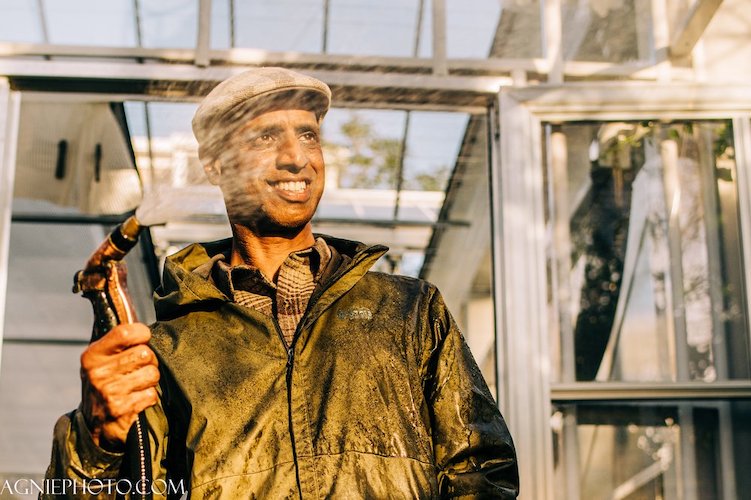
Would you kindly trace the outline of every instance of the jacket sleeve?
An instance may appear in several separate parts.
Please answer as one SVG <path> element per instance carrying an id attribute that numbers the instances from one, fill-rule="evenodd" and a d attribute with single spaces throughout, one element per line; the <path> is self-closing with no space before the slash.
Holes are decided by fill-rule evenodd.
<path id="1" fill-rule="evenodd" d="M 438 481 L 441 498 L 493 498 L 512 499 L 517 497 L 519 487 L 518 468 L 513 443 L 505 422 L 462 335 L 445 305 L 437 289 L 429 302 L 430 331 L 432 336 L 429 350 L 424 352 L 425 372 L 425 396 L 431 412 L 432 432 L 435 462 L 438 468 Z"/>
<path id="2" fill-rule="evenodd" d="M 106 450 L 95 444 L 86 424 L 81 411 L 77 409 L 59 418 L 54 428 L 51 460 L 45 475 L 45 493 L 40 495 L 40 499 L 74 499 L 95 498 L 100 499 L 115 498 L 114 489 L 110 488 L 113 494 L 94 494 L 94 488 L 100 484 L 117 481 L 124 454 Z M 150 445 L 153 480 L 164 480 L 166 476 L 162 460 L 166 455 L 166 420 L 160 403 L 146 410 Z M 163 488 L 154 487 L 152 491 L 154 500 L 165 498 L 160 492 Z M 160 486 L 165 483 L 159 482 Z"/>

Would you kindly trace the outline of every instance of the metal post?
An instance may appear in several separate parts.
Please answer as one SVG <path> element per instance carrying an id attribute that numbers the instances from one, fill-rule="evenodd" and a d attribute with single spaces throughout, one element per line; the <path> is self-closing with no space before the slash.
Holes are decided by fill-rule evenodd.
<path id="1" fill-rule="evenodd" d="M 682 254 L 681 231 L 679 216 L 682 191 L 678 175 L 678 146 L 674 140 L 666 139 L 661 142 L 659 146 L 664 172 L 665 193 L 667 216 L 670 278 L 669 276 L 670 290 L 666 290 L 666 296 L 671 299 L 668 303 L 667 315 L 673 318 L 674 331 L 672 337 L 670 331 L 667 332 L 669 341 L 673 339 L 676 364 L 675 374 L 677 381 L 684 382 L 689 380 L 689 360 L 684 299 L 684 285 L 681 254 Z"/>
<path id="2" fill-rule="evenodd" d="M 499 336 L 507 343 L 503 361 L 509 404 L 507 411 L 509 423 L 517 445 L 521 483 L 525 485 L 522 498 L 540 500 L 552 499 L 554 495 L 550 389 L 550 376 L 546 295 L 545 234 L 543 207 L 542 131 L 540 121 L 506 91 L 500 93 L 500 177 L 493 180 L 501 201 L 500 213 L 494 214 L 494 240 L 501 239 L 502 281 L 495 285 L 494 295 L 502 310 Z"/>
<path id="3" fill-rule="evenodd" d="M 490 227 L 491 234 L 490 241 L 492 277 L 491 281 L 492 289 L 495 333 L 496 359 L 496 400 L 507 421 L 509 416 L 507 412 L 510 406 L 510 396 L 507 384 L 507 373 L 505 360 L 508 352 L 505 332 L 501 290 L 503 281 L 502 244 L 501 217 L 502 203 L 500 192 L 500 147 L 499 110 L 495 105 L 491 105 L 488 110 L 487 118 L 488 148 L 488 172 Z"/>
<path id="4" fill-rule="evenodd" d="M 330 0 L 324 0 L 323 7 L 323 15 L 322 38 L 322 53 L 325 54 L 328 52 L 328 36 L 329 28 L 330 6 Z"/>
<path id="5" fill-rule="evenodd" d="M 448 71 L 446 43 L 446 7 L 445 0 L 432 0 L 432 16 L 433 52 L 432 56 L 433 60 L 433 74 L 440 76 L 448 75 Z"/>
<path id="6" fill-rule="evenodd" d="M 11 218 L 17 143 L 18 125 L 20 106 L 20 93 L 10 91 L 8 79 L 0 79 L 0 364 L 2 359 L 2 343 L 5 321 L 4 313 L 6 304 Z"/>
<path id="7" fill-rule="evenodd" d="M 722 255 L 720 245 L 720 231 L 718 218 L 719 206 L 717 183 L 715 176 L 713 144 L 713 133 L 705 126 L 695 124 L 694 129 L 700 133 L 694 135 L 699 145 L 697 162 L 699 169 L 701 185 L 701 199 L 703 211 L 703 220 L 705 228 L 705 240 L 707 248 L 707 278 L 711 305 L 710 312 L 712 320 L 711 352 L 717 380 L 728 380 L 728 357 L 727 348 L 729 339 L 724 328 L 724 324 L 720 316 L 724 306 L 722 287 L 722 278 L 721 263 Z"/>
<path id="8" fill-rule="evenodd" d="M 210 37 L 212 8 L 211 6 L 212 0 L 199 0 L 198 23 L 198 28 L 196 49 L 195 58 L 195 65 L 201 67 L 206 67 L 210 65 L 210 49 L 211 41 Z"/>
<path id="9" fill-rule="evenodd" d="M 570 219 L 571 211 L 568 198 L 567 144 L 565 135 L 558 126 L 547 126 L 551 129 L 547 135 L 550 191 L 552 195 L 550 202 L 552 208 L 550 218 L 553 228 L 553 241 L 551 253 L 554 260 L 552 270 L 555 287 L 553 291 L 554 305 L 558 312 L 557 319 L 559 333 L 561 377 L 562 382 L 575 382 L 574 335 L 571 313 L 571 252 Z"/>
<path id="10" fill-rule="evenodd" d="M 561 489 L 565 492 L 565 498 L 572 499 L 576 499 L 580 498 L 580 457 L 577 409 L 575 405 L 567 405 L 564 410 L 563 425 L 563 449 L 560 453 L 561 461 L 559 465 L 565 472 L 565 487 Z"/>
<path id="11" fill-rule="evenodd" d="M 695 440 L 696 438 L 696 432 L 693 415 L 693 405 L 684 403 L 678 405 L 678 411 L 680 430 L 680 469 L 678 473 L 681 480 L 683 491 L 681 497 L 685 500 L 698 500 L 696 475 L 697 473 Z"/>
<path id="12" fill-rule="evenodd" d="M 543 42 L 544 56 L 547 62 L 548 68 L 548 83 L 557 84 L 563 82 L 563 70 L 562 27 L 561 0 L 541 0 L 541 4 L 543 20 Z"/>
<path id="13" fill-rule="evenodd" d="M 743 258 L 747 263 L 751 250 L 751 173 L 751 118 L 750 114 L 733 119 L 734 140 L 737 178 L 738 205 L 739 209 L 741 246 L 743 250 Z M 746 292 L 745 297 L 745 314 L 747 318 L 751 317 L 751 293 Z M 744 265 L 744 280 L 747 290 L 751 282 L 751 266 Z M 747 329 L 748 341 L 751 346 L 751 329 Z"/>
<path id="14" fill-rule="evenodd" d="M 669 23 L 669 17 L 667 14 L 667 9 L 666 0 L 652 0 L 651 4 L 652 10 L 653 41 L 654 45 L 653 61 L 657 68 L 657 77 L 658 81 L 663 82 L 669 81 L 671 77 L 672 66 L 669 57 L 669 49 L 670 45 L 669 34 L 670 30 Z"/>

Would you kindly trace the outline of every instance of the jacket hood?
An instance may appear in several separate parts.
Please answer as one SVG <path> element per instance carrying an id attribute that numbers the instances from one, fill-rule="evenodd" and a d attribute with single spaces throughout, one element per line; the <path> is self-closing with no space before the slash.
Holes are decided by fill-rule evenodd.
<path id="1" fill-rule="evenodd" d="M 215 308 L 231 299 L 224 294 L 208 279 L 213 263 L 228 256 L 232 246 L 232 237 L 208 243 L 195 243 L 168 257 L 165 262 L 162 284 L 154 293 L 154 301 L 157 320 L 166 320 L 193 310 L 206 310 Z M 388 249 L 382 245 L 369 246 L 360 242 L 352 241 L 319 234 L 315 234 L 324 239 L 332 251 L 332 257 L 321 281 L 321 285 L 325 288 L 329 282 L 347 275 L 353 286 Z"/>

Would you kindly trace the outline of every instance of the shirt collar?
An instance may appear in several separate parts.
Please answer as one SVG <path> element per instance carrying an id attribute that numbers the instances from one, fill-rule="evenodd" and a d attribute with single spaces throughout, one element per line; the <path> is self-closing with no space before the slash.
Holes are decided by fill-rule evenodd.
<path id="1" fill-rule="evenodd" d="M 270 291 L 275 289 L 276 285 L 264 275 L 257 267 L 247 264 L 233 266 L 229 264 L 231 250 L 213 256 L 209 264 L 211 266 L 209 278 L 220 291 L 230 298 L 234 297 L 235 290 L 258 291 Z M 291 259 L 303 262 L 310 266 L 313 276 L 313 282 L 317 283 L 331 257 L 331 251 L 324 239 L 318 236 L 313 246 L 291 253 L 285 261 L 284 266 Z"/>

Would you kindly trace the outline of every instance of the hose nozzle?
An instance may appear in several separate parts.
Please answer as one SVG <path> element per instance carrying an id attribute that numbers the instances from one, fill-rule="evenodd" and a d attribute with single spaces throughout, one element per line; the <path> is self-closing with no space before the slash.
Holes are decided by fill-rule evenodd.
<path id="1" fill-rule="evenodd" d="M 135 216 L 131 216 L 113 230 L 99 247 L 91 255 L 84 268 L 74 275 L 73 293 L 81 293 L 93 302 L 95 319 L 94 339 L 100 336 L 119 323 L 131 323 L 136 321 L 135 310 L 128 295 L 126 282 L 127 272 L 123 258 L 137 243 L 139 234 L 145 226 L 141 225 Z"/>
<path id="2" fill-rule="evenodd" d="M 110 233 L 106 239 L 94 252 L 90 257 L 84 270 L 86 272 L 92 271 L 102 266 L 108 261 L 121 261 L 125 256 L 137 243 L 139 234 L 145 226 L 142 226 L 135 216 L 130 216 Z"/>

